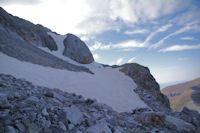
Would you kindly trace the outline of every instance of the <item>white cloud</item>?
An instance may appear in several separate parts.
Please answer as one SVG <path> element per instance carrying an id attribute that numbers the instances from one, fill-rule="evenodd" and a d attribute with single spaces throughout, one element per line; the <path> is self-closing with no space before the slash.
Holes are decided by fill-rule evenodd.
<path id="1" fill-rule="evenodd" d="M 175 45 L 162 49 L 158 51 L 160 52 L 164 52 L 177 51 L 190 50 L 196 49 L 200 49 L 200 44 L 196 44 L 198 45 Z"/>
<path id="2" fill-rule="evenodd" d="M 99 50 L 105 50 L 110 49 L 112 45 L 111 44 L 105 45 L 104 45 L 100 42 L 96 41 L 94 42 L 96 43 L 88 48 L 92 51 Z"/>
<path id="3" fill-rule="evenodd" d="M 30 21 L 36 24 L 38 23 L 43 25 L 48 28 L 61 34 L 71 33 L 76 34 L 81 34 L 82 30 L 78 28 L 77 27 L 78 23 L 79 23 L 85 19 L 90 11 L 90 7 L 87 4 L 85 0 L 39 0 L 42 1 L 38 4 L 23 5 L 17 4 L 4 5 L 3 8 L 4 8 L 10 13 L 16 16 L 18 16 L 25 19 Z"/>
<path id="4" fill-rule="evenodd" d="M 1 4 L 4 5 L 17 4 L 21 4 L 24 5 L 22 4 L 29 5 L 34 4 L 38 4 L 42 1 L 40 0 L 1 0 Z"/>
<path id="5" fill-rule="evenodd" d="M 191 36 L 184 36 L 186 37 L 182 37 L 179 39 L 184 40 L 195 40 L 195 38 Z"/>
<path id="6" fill-rule="evenodd" d="M 175 0 L 177 1 L 171 0 L 164 1 L 158 0 L 150 0 L 152 1 L 142 0 L 139 1 L 137 0 L 87 0 L 88 4 L 91 9 L 91 11 L 87 18 L 79 24 L 79 28 L 80 28 L 87 33 L 100 33 L 104 31 L 110 30 L 114 30 L 118 31 L 123 25 L 136 24 L 149 21 L 164 15 L 172 13 L 184 7 L 189 3 L 187 2 L 183 2 L 183 0 Z"/>
<path id="7" fill-rule="evenodd" d="M 35 23 L 39 23 L 46 26 L 54 31 L 59 32 L 57 33 L 65 34 L 69 32 L 76 34 L 85 34 L 100 33 L 104 31 L 113 30 L 119 31 L 123 25 L 136 24 L 153 20 L 157 18 L 168 14 L 173 13 L 185 7 L 189 3 L 182 0 L 153 0 L 149 1 L 145 0 L 88 0 L 32 0 L 36 2 L 38 1 L 41 3 L 28 6 L 17 4 L 7 4 L 3 6 L 8 11 L 13 14 L 31 21 Z M 26 2 L 31 0 L 16 0 L 15 3 L 20 3 L 20 1 Z M 8 0 L 13 1 L 15 0 Z"/>
<path id="8" fill-rule="evenodd" d="M 128 35 L 137 34 L 145 34 L 149 32 L 149 30 L 145 29 L 138 29 L 136 30 L 131 31 L 129 30 L 125 31 L 124 33 Z"/>
<path id="9" fill-rule="evenodd" d="M 183 14 L 178 14 L 176 17 L 169 21 L 172 23 L 174 23 L 178 25 L 184 25 L 191 22 L 195 21 L 199 21 L 200 20 L 199 7 L 194 7 L 193 5 L 193 9 L 192 7 L 189 11 L 185 12 L 181 13 Z"/>
<path id="10" fill-rule="evenodd" d="M 100 42 L 96 41 L 95 44 L 88 48 L 92 51 L 99 50 L 117 49 L 126 50 L 128 49 L 128 50 L 136 48 L 142 48 L 147 46 L 143 43 L 136 40 L 126 40 L 128 41 L 119 42 L 121 43 L 111 44 L 104 45 Z"/>
<path id="11" fill-rule="evenodd" d="M 124 59 L 123 58 L 119 58 L 118 60 L 117 58 L 116 65 L 118 65 L 122 64 L 122 63 Z"/>
<path id="12" fill-rule="evenodd" d="M 93 54 L 94 59 L 95 61 L 99 59 L 100 58 L 98 54 Z"/>
<path id="13" fill-rule="evenodd" d="M 156 43 L 150 46 L 151 50 L 152 48 L 156 48 L 160 46 L 164 43 L 164 41 L 171 37 L 176 35 L 179 34 L 183 33 L 190 30 L 198 30 L 199 32 L 200 28 L 198 25 L 195 25 L 200 22 L 193 22 L 188 24 L 187 25 L 180 29 L 166 36 L 162 39 Z"/>
<path id="14" fill-rule="evenodd" d="M 127 40 L 129 41 L 120 42 L 122 43 L 113 44 L 112 47 L 115 48 L 141 48 L 145 47 L 145 44 L 136 40 Z"/>
<path id="15" fill-rule="evenodd" d="M 79 38 L 83 41 L 89 41 L 89 38 L 85 36 L 83 36 Z"/>
<path id="16" fill-rule="evenodd" d="M 155 31 L 150 34 L 146 39 L 144 43 L 147 45 L 152 38 L 157 34 L 161 32 L 163 32 L 169 29 L 172 25 L 173 24 L 167 24 L 165 25 L 164 25 L 159 28 Z"/>
<path id="17" fill-rule="evenodd" d="M 135 56 L 131 58 L 128 60 L 128 63 L 131 63 L 136 60 L 137 56 Z"/>

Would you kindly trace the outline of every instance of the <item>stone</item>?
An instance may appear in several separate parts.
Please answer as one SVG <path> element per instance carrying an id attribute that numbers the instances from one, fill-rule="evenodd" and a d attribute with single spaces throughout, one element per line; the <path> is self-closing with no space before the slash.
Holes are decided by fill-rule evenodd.
<path id="1" fill-rule="evenodd" d="M 107 123 L 103 122 L 97 124 L 93 126 L 92 126 L 87 129 L 87 133 L 112 133 L 111 129 L 108 127 Z"/>
<path id="2" fill-rule="evenodd" d="M 36 124 L 32 123 L 33 124 L 27 123 L 29 124 L 26 123 L 27 130 L 25 131 L 28 133 L 40 133 L 40 129 Z"/>
<path id="3" fill-rule="evenodd" d="M 7 97 L 0 97 L 0 109 L 10 109 L 12 106 L 7 99 Z"/>
<path id="4" fill-rule="evenodd" d="M 60 121 L 59 123 L 58 123 L 60 128 L 65 131 L 66 131 L 66 127 L 64 123 Z"/>
<path id="5" fill-rule="evenodd" d="M 145 112 L 143 113 L 142 113 L 136 116 L 135 119 L 137 121 L 143 124 L 148 125 L 155 125 L 164 126 L 165 119 L 165 115 L 161 113 L 153 112 Z"/>
<path id="6" fill-rule="evenodd" d="M 7 126 L 5 130 L 5 133 L 17 133 L 16 129 L 15 128 L 11 126 Z"/>
<path id="7" fill-rule="evenodd" d="M 73 124 L 69 124 L 68 127 L 69 130 L 71 130 L 75 127 L 74 126 Z"/>
<path id="8" fill-rule="evenodd" d="M 28 21 L 26 21 L 18 17 L 14 16 L 13 16 L 5 11 L 3 8 L 0 8 L 0 14 L 1 19 L 0 24 L 4 27 L 9 29 L 14 32 L 19 36 L 25 41 L 30 43 L 36 46 L 41 46 L 49 48 L 51 50 L 57 50 L 57 46 L 56 43 L 52 37 L 47 34 L 47 30 L 46 32 L 43 27 L 42 29 L 41 26 L 36 25 Z"/>
<path id="9" fill-rule="evenodd" d="M 44 116 L 48 116 L 49 114 L 46 109 L 45 107 L 42 111 L 42 113 Z"/>
<path id="10" fill-rule="evenodd" d="M 25 133 L 26 130 L 24 125 L 22 123 L 18 123 L 14 125 L 17 127 L 17 128 L 21 133 Z"/>
<path id="11" fill-rule="evenodd" d="M 50 127 L 51 132 L 54 133 L 66 133 L 64 130 L 58 127 Z"/>
<path id="12" fill-rule="evenodd" d="M 182 120 L 175 117 L 170 116 L 166 116 L 166 121 L 170 123 L 175 126 L 176 126 L 177 130 L 180 132 L 194 132 L 195 128 L 193 125 Z"/>
<path id="13" fill-rule="evenodd" d="M 31 96 L 27 98 L 25 102 L 29 104 L 33 104 L 36 105 L 39 101 L 39 99 L 38 98 L 34 96 Z"/>
<path id="14" fill-rule="evenodd" d="M 51 91 L 47 91 L 44 95 L 47 97 L 49 97 L 53 98 L 54 96 L 54 95 Z"/>
<path id="15" fill-rule="evenodd" d="M 89 64 L 93 62 L 94 60 L 93 56 L 92 55 L 92 54 L 89 49 L 84 42 L 79 39 L 79 38 L 72 34 L 67 34 L 67 36 L 64 40 L 64 44 L 65 48 L 63 54 L 63 55 L 68 57 L 77 62 L 83 64 Z"/>
<path id="16" fill-rule="evenodd" d="M 66 125 L 68 122 L 69 121 L 71 121 L 69 122 L 75 125 L 80 124 L 83 120 L 83 115 L 79 108 L 76 107 L 76 106 L 72 106 L 68 108 L 65 108 L 64 112 L 62 113 L 61 118 Z"/>
<path id="17" fill-rule="evenodd" d="M 190 108 L 184 107 L 179 115 L 179 119 L 180 118 L 187 122 L 192 123 L 196 126 L 199 127 L 200 125 L 200 115 L 197 111 L 189 109 Z"/>

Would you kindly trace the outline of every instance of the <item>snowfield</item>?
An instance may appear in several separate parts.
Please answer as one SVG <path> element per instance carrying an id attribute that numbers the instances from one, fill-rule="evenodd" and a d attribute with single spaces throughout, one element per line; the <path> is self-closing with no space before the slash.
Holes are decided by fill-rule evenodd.
<path id="1" fill-rule="evenodd" d="M 121 72 L 117 69 L 115 69 L 108 67 L 103 67 L 99 64 L 95 62 L 87 65 L 83 65 L 76 62 L 66 57 L 62 56 L 62 52 L 64 48 L 63 41 L 66 35 L 58 35 L 51 33 L 50 34 L 56 42 L 58 46 L 58 51 L 52 52 L 46 49 L 40 48 L 48 52 L 73 64 L 78 65 L 84 66 L 90 69 L 94 74 L 90 74 L 85 72 L 76 72 L 65 70 L 55 69 L 34 64 L 20 61 L 14 58 L 8 56 L 0 52 L 0 73 L 10 74 L 18 78 L 23 78 L 33 83 L 41 86 L 45 86 L 51 88 L 58 88 L 64 91 L 71 93 L 75 93 L 84 96 L 85 98 L 89 98 L 96 99 L 97 101 L 108 105 L 118 112 L 128 112 L 133 109 L 143 107 L 147 107 L 147 105 L 141 100 L 137 94 L 133 91 L 137 86 L 133 81 L 133 80 Z"/>
<path id="2" fill-rule="evenodd" d="M 0 53 L 0 73 L 10 74 L 18 78 L 23 78 L 34 83 L 35 84 L 52 88 L 58 88 L 65 91 L 82 95 L 86 98 L 91 98 L 96 99 L 100 102 L 104 103 L 110 106 L 115 110 L 119 112 L 126 112 L 136 108 L 143 107 L 148 107 L 139 97 L 133 90 L 137 86 L 132 79 L 115 69 L 110 68 L 98 67 L 91 67 L 91 71 L 95 73 L 94 75 L 88 73 L 82 72 L 76 72 L 65 70 L 54 69 L 49 67 L 45 67 L 38 65 L 20 61 L 16 59 Z"/>

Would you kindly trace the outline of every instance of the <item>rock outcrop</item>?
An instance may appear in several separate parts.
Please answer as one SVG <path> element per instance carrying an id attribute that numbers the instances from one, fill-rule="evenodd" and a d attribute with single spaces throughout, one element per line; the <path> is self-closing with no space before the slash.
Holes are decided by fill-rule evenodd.
<path id="1" fill-rule="evenodd" d="M 10 30 L 18 35 L 24 40 L 27 42 L 37 46 L 40 46 L 49 48 L 51 50 L 57 50 L 57 46 L 55 42 L 52 37 L 48 35 L 46 30 L 43 30 L 45 29 L 40 27 L 42 26 L 36 25 L 30 22 L 15 16 L 13 16 L 5 11 L 4 9 L 0 7 L 0 23 L 5 29 Z"/>
<path id="2" fill-rule="evenodd" d="M 41 43 L 44 47 L 47 47 L 52 50 L 56 50 L 57 45 L 56 44 L 51 36 L 50 37 L 44 29 L 46 28 L 39 25 L 35 25 L 25 20 L 13 16 L 9 14 L 4 10 L 0 7 L 0 52 L 1 52 L 7 55 L 15 58 L 19 60 L 28 62 L 39 65 L 46 66 L 58 69 L 66 69 L 72 71 L 82 71 L 92 73 L 88 68 L 81 66 L 77 66 L 69 63 L 51 54 L 44 51 L 37 47 L 37 43 Z M 25 38 L 30 39 L 28 42 L 27 40 L 22 38 L 19 32 L 23 31 L 25 35 Z M 36 40 L 32 40 L 32 39 L 34 39 L 29 36 L 31 34 L 36 34 L 37 38 Z"/>
<path id="3" fill-rule="evenodd" d="M 63 55 L 68 57 L 75 61 L 80 63 L 83 64 L 89 64 L 93 62 L 94 60 L 93 56 L 92 55 L 92 54 L 89 49 L 84 42 L 79 39 L 79 38 L 72 34 L 67 34 L 67 36 L 64 41 L 64 44 L 65 48 L 63 54 Z"/>
<path id="4" fill-rule="evenodd" d="M 185 109 L 182 114 L 178 112 L 170 115 L 165 114 L 161 112 L 155 112 L 151 110 L 147 109 L 137 109 L 130 113 L 118 113 L 111 109 L 111 108 L 104 104 L 99 103 L 95 100 L 89 99 L 85 99 L 79 95 L 72 94 L 55 89 L 50 89 L 45 87 L 37 86 L 23 79 L 17 79 L 12 76 L 8 75 L 0 74 L 0 133 L 9 133 L 7 132 L 15 133 L 21 132 L 22 133 L 28 132 L 41 133 L 39 132 L 52 133 L 59 132 L 66 133 L 70 132 L 79 133 L 83 132 L 86 133 L 126 133 L 157 132 L 164 132 L 187 133 L 194 132 L 199 130 L 200 123 L 198 123 L 200 115 L 195 113 L 190 110 Z M 185 118 L 181 119 L 180 115 L 187 117 L 195 115 L 196 121 L 191 122 Z"/>
<path id="5" fill-rule="evenodd" d="M 159 101 L 167 107 L 169 108 L 170 105 L 169 102 L 168 98 L 160 92 L 160 88 L 159 85 L 151 74 L 148 68 L 135 63 L 131 63 L 129 64 L 125 64 L 121 66 L 117 66 L 121 68 L 120 71 L 127 75 L 127 76 L 131 77 L 138 86 L 138 89 L 137 87 L 136 92 L 138 92 L 142 99 L 143 98 L 145 100 L 144 96 L 148 93 L 150 93 Z M 148 102 L 148 101 L 149 100 L 145 101 Z"/>

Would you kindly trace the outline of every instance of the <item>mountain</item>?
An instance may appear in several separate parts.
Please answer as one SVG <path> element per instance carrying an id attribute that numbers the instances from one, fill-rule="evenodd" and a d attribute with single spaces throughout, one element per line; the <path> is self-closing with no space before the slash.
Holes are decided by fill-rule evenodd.
<path id="1" fill-rule="evenodd" d="M 197 78 L 197 79 L 183 83 L 175 85 L 169 86 L 165 88 L 162 89 L 163 94 L 164 94 L 169 98 L 171 106 L 171 108 L 177 111 L 179 111 L 184 107 L 188 107 L 188 108 L 196 110 L 200 112 L 200 78 Z"/>
<path id="2" fill-rule="evenodd" d="M 167 97 L 161 93 L 159 85 L 151 74 L 148 68 L 135 63 L 125 64 L 118 66 L 113 66 L 105 65 L 95 62 L 92 54 L 85 43 L 79 38 L 72 34 L 61 35 L 39 24 L 36 25 L 23 19 L 12 15 L 8 13 L 2 8 L 0 8 L 0 102 L 0 132 L 10 132 L 14 133 L 21 132 L 36 132 L 55 133 L 53 132 L 96 133 L 117 133 L 148 132 L 196 132 L 200 131 L 200 115 L 198 112 L 185 108 L 180 112 L 173 111 L 169 106 L 169 101 Z"/>

